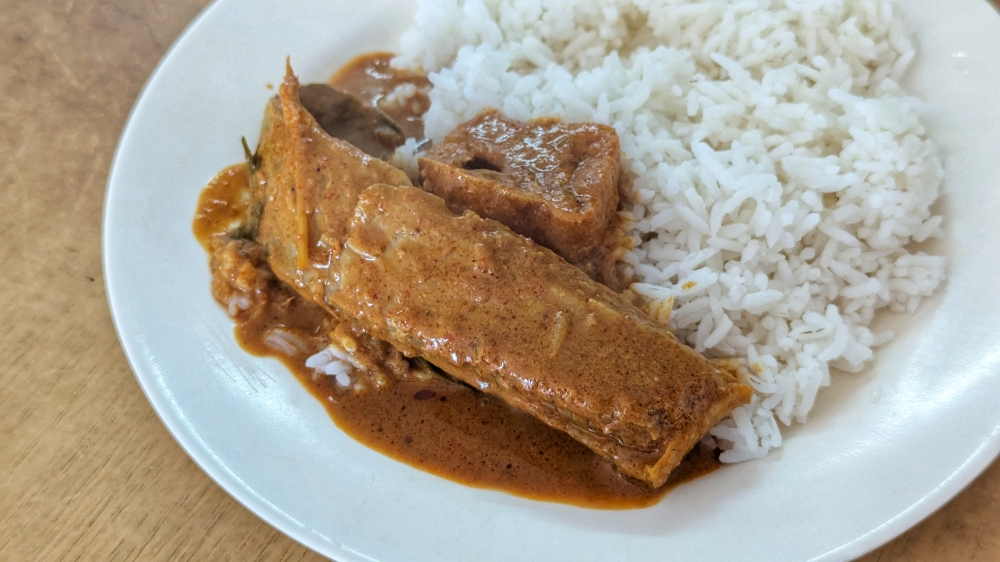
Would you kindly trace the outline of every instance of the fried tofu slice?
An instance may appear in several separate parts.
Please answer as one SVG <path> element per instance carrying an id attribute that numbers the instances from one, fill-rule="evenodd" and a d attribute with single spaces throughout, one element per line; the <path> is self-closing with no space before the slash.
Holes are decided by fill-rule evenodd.
<path id="1" fill-rule="evenodd" d="M 614 224 L 619 200 L 620 153 L 619 140 L 613 128 L 591 123 L 575 124 L 544 120 L 526 123 L 506 118 L 495 111 L 488 111 L 461 125 L 419 160 L 421 182 L 424 189 L 445 199 L 454 211 L 472 210 L 481 216 L 499 221 L 519 233 L 554 251 L 571 263 L 581 262 L 603 243 Z"/>

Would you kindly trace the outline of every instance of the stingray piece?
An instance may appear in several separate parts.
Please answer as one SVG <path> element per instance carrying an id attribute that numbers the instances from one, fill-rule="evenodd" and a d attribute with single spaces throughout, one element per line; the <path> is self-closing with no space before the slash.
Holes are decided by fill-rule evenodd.
<path id="1" fill-rule="evenodd" d="M 518 235 L 500 223 L 469 212 L 455 216 L 442 199 L 416 188 L 376 185 L 362 192 L 339 264 L 340 290 L 330 296 L 330 302 L 345 315 L 350 315 L 374 337 L 388 342 L 408 356 L 419 356 L 458 379 L 530 413 L 554 428 L 563 430 L 615 464 L 619 471 L 656 487 L 664 483 L 672 470 L 712 427 L 736 407 L 750 401 L 751 389 L 683 344 L 668 331 L 612 290 L 594 281 L 554 253 Z"/>
<path id="2" fill-rule="evenodd" d="M 268 106 L 258 154 L 251 158 L 253 192 L 248 232 L 263 245 L 266 259 L 276 276 L 306 297 L 407 356 L 421 359 L 574 437 L 611 462 L 623 473 L 657 487 L 665 482 L 671 470 L 717 421 L 750 399 L 750 388 L 677 341 L 669 332 L 612 290 L 596 282 L 554 253 L 501 224 L 468 211 L 456 216 L 440 197 L 410 186 L 404 173 L 342 141 L 329 136 L 299 102 L 298 83 L 290 70 L 277 98 Z"/>
<path id="3" fill-rule="evenodd" d="M 337 289 L 337 277 L 330 274 L 341 250 L 360 193 L 372 184 L 412 185 L 405 173 L 344 140 L 331 137 L 300 101 L 298 81 L 290 67 L 276 97 L 267 104 L 257 153 L 251 157 L 251 203 L 244 236 L 258 240 L 264 246 L 268 262 L 276 276 L 316 302 L 322 303 L 326 294 Z"/>

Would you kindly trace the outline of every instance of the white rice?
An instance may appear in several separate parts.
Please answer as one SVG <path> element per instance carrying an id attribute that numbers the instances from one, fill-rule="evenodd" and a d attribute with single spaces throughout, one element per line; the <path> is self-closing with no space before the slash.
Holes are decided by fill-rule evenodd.
<path id="1" fill-rule="evenodd" d="M 353 381 L 352 375 L 356 369 L 361 368 L 352 357 L 350 353 L 341 349 L 333 344 L 309 357 L 305 362 L 305 366 L 312 369 L 317 373 L 334 377 L 340 387 L 350 387 Z"/>
<path id="2" fill-rule="evenodd" d="M 887 0 L 468 0 L 420 0 L 416 27 L 406 35 L 396 65 L 429 71 L 433 86 L 425 131 L 436 142 L 457 125 L 492 106 L 519 120 L 550 116 L 609 124 L 620 134 L 624 168 L 635 175 L 632 199 L 624 204 L 636 247 L 626 258 L 639 282 L 633 289 L 653 300 L 657 317 L 673 298 L 672 326 L 683 340 L 712 357 L 746 357 L 754 400 L 711 431 L 729 463 L 762 456 L 782 443 L 781 427 L 806 420 L 819 388 L 830 384 L 831 370 L 859 372 L 893 333 L 873 334 L 868 328 L 877 309 L 911 313 L 944 280 L 944 257 L 911 251 L 911 243 L 942 237 L 941 218 L 930 212 L 943 176 L 937 146 L 928 139 L 921 119 L 922 103 L 904 93 L 899 83 L 917 52 L 897 5 Z M 417 142 L 409 142 L 399 154 L 412 168 Z"/>

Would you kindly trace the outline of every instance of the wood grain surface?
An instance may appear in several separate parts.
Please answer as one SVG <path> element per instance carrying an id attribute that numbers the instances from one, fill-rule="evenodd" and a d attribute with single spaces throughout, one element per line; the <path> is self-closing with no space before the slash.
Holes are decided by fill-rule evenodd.
<path id="1" fill-rule="evenodd" d="M 317 560 L 321 558 L 274 530 L 221 491 L 184 453 L 161 424 L 137 385 L 116 337 L 105 298 L 100 249 L 101 218 L 107 173 L 119 134 L 142 85 L 168 47 L 207 0 L 0 0 L 0 323 L 0 560 Z M 863 558 L 864 562 L 1000 560 L 1000 465 L 993 466 L 950 504 L 901 537 Z"/>

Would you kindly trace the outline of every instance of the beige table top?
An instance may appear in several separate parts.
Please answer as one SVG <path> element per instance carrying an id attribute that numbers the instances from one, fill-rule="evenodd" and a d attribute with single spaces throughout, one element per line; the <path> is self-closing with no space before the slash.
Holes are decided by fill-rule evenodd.
<path id="1" fill-rule="evenodd" d="M 161 424 L 134 379 L 115 334 L 105 298 L 100 249 L 101 214 L 108 169 L 120 131 L 144 81 L 166 49 L 208 0 L 0 0 L 0 219 L 0 412 L 0 560 L 316 560 L 320 557 L 277 532 L 230 498 L 187 457 Z M 864 558 L 866 562 L 1000 560 L 1000 464 L 996 464 L 951 503 L 906 534 Z"/>

